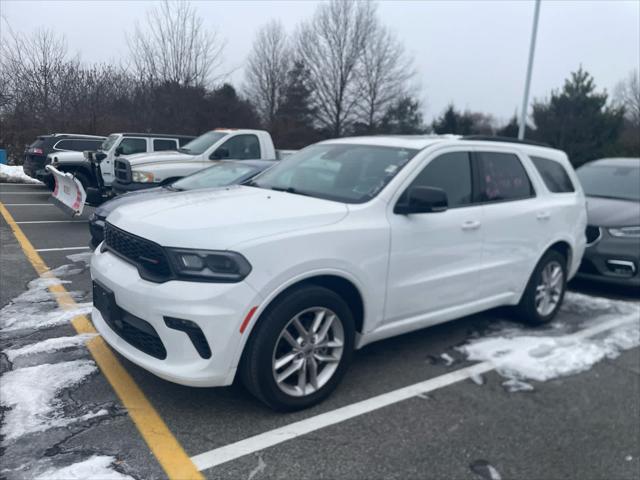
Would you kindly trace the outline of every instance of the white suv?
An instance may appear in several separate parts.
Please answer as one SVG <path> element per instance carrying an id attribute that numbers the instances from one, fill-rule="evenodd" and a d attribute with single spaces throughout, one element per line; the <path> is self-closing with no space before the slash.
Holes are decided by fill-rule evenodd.
<path id="1" fill-rule="evenodd" d="M 250 391 L 276 410 L 304 408 L 323 400 L 340 382 L 354 350 L 375 341 L 502 305 L 513 305 L 522 319 L 537 325 L 551 320 L 559 309 L 567 280 L 575 274 L 585 247 L 586 212 L 584 194 L 564 152 L 523 143 L 436 136 L 432 137 L 368 137 L 331 140 L 312 145 L 282 161 L 247 185 L 177 195 L 118 208 L 107 219 L 105 240 L 92 259 L 91 269 L 94 282 L 94 323 L 106 341 L 125 357 L 164 379 L 191 386 L 221 386 L 231 384 L 238 373 Z M 537 169 L 551 162 L 556 168 Z"/>

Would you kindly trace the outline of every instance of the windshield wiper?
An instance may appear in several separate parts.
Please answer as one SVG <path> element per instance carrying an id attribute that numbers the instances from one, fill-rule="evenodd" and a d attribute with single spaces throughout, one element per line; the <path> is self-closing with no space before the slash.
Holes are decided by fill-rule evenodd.
<path id="1" fill-rule="evenodd" d="M 165 189 L 176 192 L 182 191 L 185 189 L 178 188 L 170 184 L 164 186 Z"/>
<path id="2" fill-rule="evenodd" d="M 310 196 L 310 194 L 303 192 L 299 191 L 292 187 L 285 187 L 287 188 L 279 187 L 272 187 L 269 189 L 276 191 L 284 192 L 294 194 L 305 196 Z"/>

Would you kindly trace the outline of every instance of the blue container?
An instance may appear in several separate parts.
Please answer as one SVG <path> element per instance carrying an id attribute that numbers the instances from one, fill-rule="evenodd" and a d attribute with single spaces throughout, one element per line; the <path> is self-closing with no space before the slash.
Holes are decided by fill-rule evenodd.
<path id="1" fill-rule="evenodd" d="M 2 149 L 0 149 L 0 164 L 7 164 L 7 159 L 6 150 Z"/>

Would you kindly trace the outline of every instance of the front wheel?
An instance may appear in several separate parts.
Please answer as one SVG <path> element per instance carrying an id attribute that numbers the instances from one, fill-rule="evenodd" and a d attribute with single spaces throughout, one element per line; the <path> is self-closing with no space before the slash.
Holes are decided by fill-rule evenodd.
<path id="1" fill-rule="evenodd" d="M 541 325 L 550 322 L 557 314 L 563 300 L 566 288 L 566 259 L 558 252 L 551 250 L 544 255 L 537 265 L 531 277 L 521 300 L 517 308 L 518 312 L 524 321 L 533 325 Z"/>
<path id="2" fill-rule="evenodd" d="M 256 396 L 272 408 L 285 411 L 306 408 L 322 401 L 335 389 L 345 372 L 352 355 L 355 334 L 353 317 L 347 304 L 335 292 L 319 286 L 305 286 L 294 290 L 276 302 L 265 314 L 251 335 L 241 369 L 241 374 L 246 387 Z"/>

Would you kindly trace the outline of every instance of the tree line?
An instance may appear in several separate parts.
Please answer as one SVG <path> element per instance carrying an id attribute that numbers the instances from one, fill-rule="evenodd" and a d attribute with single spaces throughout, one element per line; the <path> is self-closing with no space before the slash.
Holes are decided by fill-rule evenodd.
<path id="1" fill-rule="evenodd" d="M 279 21 L 267 22 L 256 34 L 244 70 L 244 82 L 237 88 L 226 80 L 230 74 L 222 69 L 225 40 L 201 18 L 191 3 L 166 1 L 151 8 L 128 35 L 129 56 L 120 65 L 86 63 L 69 51 L 64 38 L 44 28 L 29 36 L 16 33 L 5 22 L 0 50 L 0 148 L 8 149 L 10 157 L 19 162 L 25 145 L 44 133 L 67 132 L 105 135 L 117 131 L 198 134 L 215 127 L 244 128 L 264 128 L 270 131 L 278 148 L 296 149 L 325 138 L 365 134 L 410 134 L 441 133 L 516 136 L 518 128 L 516 115 L 504 126 L 484 112 L 459 111 L 452 104 L 430 124 L 424 123 L 413 61 L 396 35 L 380 20 L 375 3 L 333 0 L 319 4 L 314 14 L 289 33 Z M 581 68 L 571 74 L 561 89 L 551 92 L 550 97 L 535 101 L 526 136 L 565 150 L 576 165 L 606 155 L 640 155 L 640 99 L 637 70 L 621 81 L 613 96 L 597 89 L 593 77 Z"/>

